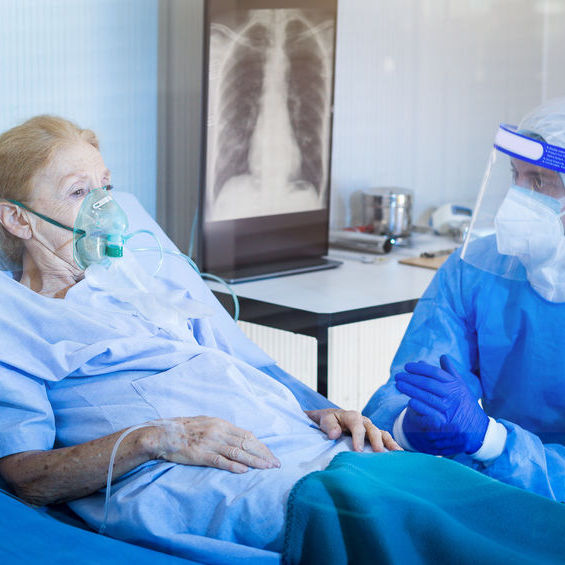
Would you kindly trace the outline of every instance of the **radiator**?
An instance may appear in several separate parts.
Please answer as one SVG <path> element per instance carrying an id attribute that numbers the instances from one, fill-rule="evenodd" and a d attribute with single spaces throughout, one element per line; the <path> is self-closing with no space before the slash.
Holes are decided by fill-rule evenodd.
<path id="1" fill-rule="evenodd" d="M 375 390 L 387 381 L 392 360 L 411 317 L 411 313 L 333 327 L 329 329 L 328 397 L 342 408 L 361 410 Z M 238 322 L 241 329 L 285 370 L 311 387 L 316 388 L 317 366 L 317 351 L 315 338 L 245 322 Z"/>

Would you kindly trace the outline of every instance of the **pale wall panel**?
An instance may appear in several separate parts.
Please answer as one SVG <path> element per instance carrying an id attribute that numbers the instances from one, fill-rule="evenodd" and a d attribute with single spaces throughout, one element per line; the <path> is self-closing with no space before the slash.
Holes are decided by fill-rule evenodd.
<path id="1" fill-rule="evenodd" d="M 415 216 L 422 221 L 429 209 L 449 200 L 473 205 L 498 123 L 502 121 L 516 123 L 524 113 L 546 98 L 565 95 L 565 0 L 340 0 L 339 7 L 336 59 L 335 108 L 333 137 L 331 222 L 335 227 L 358 222 L 359 210 L 351 209 L 351 197 L 356 191 L 373 186 L 401 186 L 415 190 Z"/>
<path id="2" fill-rule="evenodd" d="M 201 146 L 201 126 L 204 0 L 159 0 L 159 125 L 157 213 L 159 223 L 182 251 L 188 253 L 191 239 L 191 230 L 196 219 L 199 196 Z M 194 250 L 197 249 L 197 233 L 195 233 Z"/>
<path id="3" fill-rule="evenodd" d="M 238 325 L 250 339 L 256 343 L 286 371 L 312 388 L 316 390 L 317 378 L 317 367 L 316 358 L 317 344 L 315 338 L 294 333 L 240 321 Z"/>
<path id="4" fill-rule="evenodd" d="M 329 348 L 328 397 L 339 406 L 349 409 L 361 410 L 375 391 L 388 380 L 391 363 L 412 315 L 412 313 L 400 315 L 333 327 L 329 331 Z"/>
<path id="5" fill-rule="evenodd" d="M 329 328 L 328 397 L 339 406 L 348 409 L 361 410 L 378 387 L 388 381 L 390 366 L 412 314 L 405 314 Z M 239 325 L 246 334 L 276 361 L 282 368 L 312 388 L 316 389 L 317 375 L 316 340 L 310 337 L 240 321 Z"/>

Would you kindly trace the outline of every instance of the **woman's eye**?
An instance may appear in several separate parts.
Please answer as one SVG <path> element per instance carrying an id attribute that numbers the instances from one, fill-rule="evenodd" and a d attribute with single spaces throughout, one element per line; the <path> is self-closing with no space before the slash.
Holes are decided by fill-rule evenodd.
<path id="1" fill-rule="evenodd" d="M 87 192 L 86 188 L 78 187 L 76 188 L 74 188 L 71 194 L 78 197 L 85 195 Z"/>

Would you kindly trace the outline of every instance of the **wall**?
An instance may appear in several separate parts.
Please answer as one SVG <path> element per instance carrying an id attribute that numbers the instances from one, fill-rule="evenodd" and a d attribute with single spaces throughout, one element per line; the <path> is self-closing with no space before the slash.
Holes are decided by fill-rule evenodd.
<path id="1" fill-rule="evenodd" d="M 202 86 L 203 34 L 204 0 L 159 0 L 159 90 L 158 169 L 157 218 L 160 224 L 183 252 L 188 252 L 192 229 L 199 200 Z M 194 249 L 198 248 L 194 240 Z"/>
<path id="2" fill-rule="evenodd" d="M 95 131 L 100 138 L 102 154 L 113 175 L 112 182 L 115 188 L 136 194 L 148 211 L 154 216 L 156 209 L 157 115 L 157 56 L 158 0 L 0 0 L 0 132 L 20 123 L 36 114 L 45 113 L 61 115 Z"/>
<path id="3" fill-rule="evenodd" d="M 374 186 L 399 186 L 415 190 L 415 216 L 422 222 L 427 210 L 448 200 L 473 205 L 498 122 L 516 123 L 525 112 L 546 98 L 565 94 L 565 0 L 340 0 L 338 21 L 333 152 L 331 221 L 338 227 L 359 221 L 359 210 L 350 208 L 358 190 Z"/>

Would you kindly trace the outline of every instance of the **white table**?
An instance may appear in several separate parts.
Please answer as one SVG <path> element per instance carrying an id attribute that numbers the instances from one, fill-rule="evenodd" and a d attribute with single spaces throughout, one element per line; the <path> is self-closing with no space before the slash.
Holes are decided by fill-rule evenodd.
<path id="1" fill-rule="evenodd" d="M 379 255 L 334 249 L 330 249 L 329 258 L 343 260 L 343 265 L 333 269 L 317 271 L 250 282 L 233 284 L 232 288 L 240 301 L 240 320 L 316 337 L 318 359 L 317 382 L 318 391 L 327 396 L 328 338 L 328 327 L 412 312 L 421 296 L 435 274 L 435 270 L 401 264 L 397 261 L 404 257 L 415 257 L 424 251 L 432 252 L 457 247 L 451 239 L 430 234 L 413 234 L 411 247 L 395 247 L 389 254 Z M 233 309 L 230 297 L 219 283 L 208 282 L 210 286 L 227 309 Z"/>

